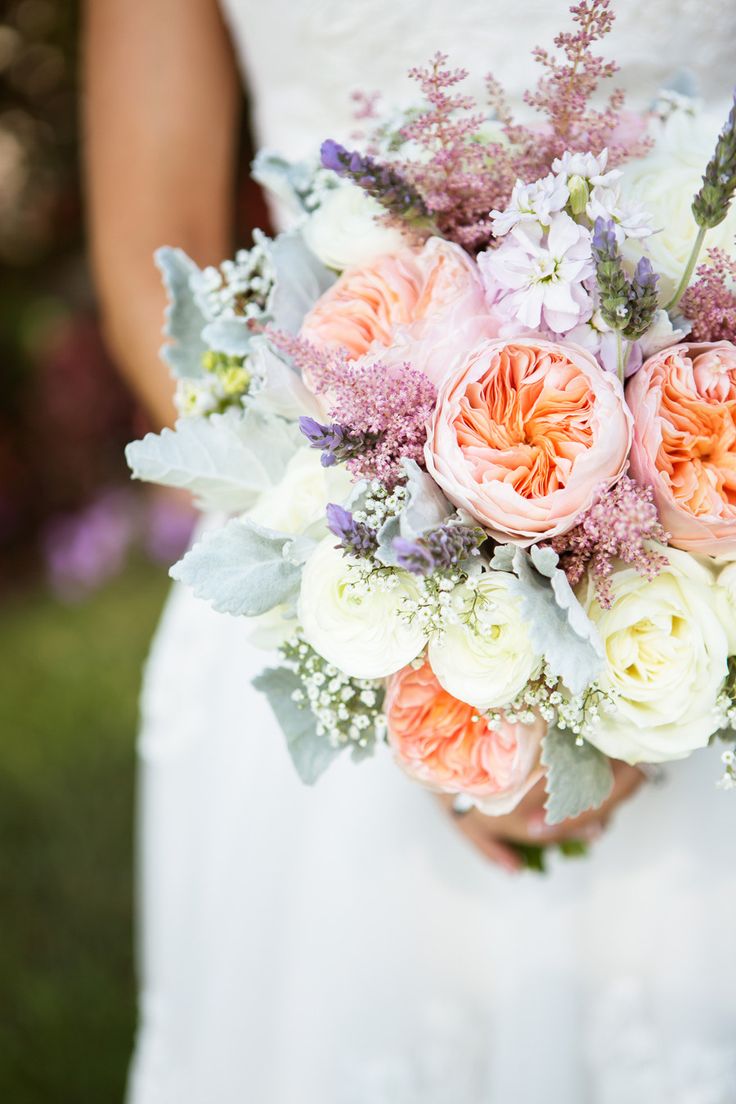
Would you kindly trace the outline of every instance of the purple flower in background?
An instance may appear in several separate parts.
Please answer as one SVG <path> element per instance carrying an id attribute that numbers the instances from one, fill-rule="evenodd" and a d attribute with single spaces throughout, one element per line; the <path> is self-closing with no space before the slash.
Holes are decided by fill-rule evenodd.
<path id="1" fill-rule="evenodd" d="M 378 541 L 376 531 L 366 524 L 355 520 L 351 512 L 336 504 L 330 503 L 326 509 L 328 528 L 340 541 L 338 547 L 351 554 L 358 557 L 368 557 L 378 548 Z"/>
<path id="2" fill-rule="evenodd" d="M 424 575 L 439 571 L 449 571 L 477 553 L 480 544 L 484 538 L 482 530 L 459 524 L 449 524 L 437 528 L 414 540 L 398 537 L 393 540 L 393 549 L 396 555 L 398 565 L 411 573 Z"/>
<path id="3" fill-rule="evenodd" d="M 91 505 L 78 513 L 57 518 L 50 523 L 44 535 L 43 547 L 50 585 L 56 594 L 63 599 L 72 601 L 80 599 L 119 573 L 124 564 L 135 533 L 134 498 L 129 492 L 120 490 L 106 490 Z"/>
<path id="4" fill-rule="evenodd" d="M 164 489 L 163 493 L 154 493 L 149 500 L 143 521 L 142 539 L 144 550 L 150 559 L 157 563 L 168 565 L 180 558 L 189 547 L 197 514 L 189 501 L 179 494 Z"/>

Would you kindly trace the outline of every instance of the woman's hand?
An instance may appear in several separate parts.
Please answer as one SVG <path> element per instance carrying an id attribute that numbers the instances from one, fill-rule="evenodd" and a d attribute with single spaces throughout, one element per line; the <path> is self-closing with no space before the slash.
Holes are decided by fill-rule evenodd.
<path id="1" fill-rule="evenodd" d="M 591 842 L 601 835 L 615 809 L 633 794 L 642 783 L 644 776 L 641 771 L 622 762 L 613 761 L 614 783 L 611 794 L 601 807 L 587 812 L 578 817 L 553 826 L 546 825 L 544 810 L 545 792 L 543 779 L 531 790 L 513 812 L 503 816 L 487 816 L 475 809 L 461 815 L 453 814 L 453 797 L 443 794 L 439 799 L 453 817 L 458 828 L 484 856 L 512 873 L 521 870 L 523 863 L 517 852 L 508 844 L 546 845 L 572 840 Z"/>

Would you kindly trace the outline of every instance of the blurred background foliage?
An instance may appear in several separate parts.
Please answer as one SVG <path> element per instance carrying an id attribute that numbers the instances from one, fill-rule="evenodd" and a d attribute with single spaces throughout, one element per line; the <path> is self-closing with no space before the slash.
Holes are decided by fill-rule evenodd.
<path id="1" fill-rule="evenodd" d="M 101 340 L 84 246 L 83 200 L 79 169 L 78 4 L 73 0 L 0 0 L 0 491 L 0 1100 L 19 1104 L 110 1104 L 122 1098 L 135 1021 L 132 937 L 132 858 L 136 712 L 141 667 L 167 586 L 165 566 L 178 556 L 191 530 L 191 513 L 178 501 L 129 484 L 123 445 L 146 430 L 145 419 L 117 376 Z M 240 189 L 238 238 L 244 237 L 251 217 L 260 223 L 263 207 L 245 179 Z M 244 137 L 243 165 L 250 154 Z"/>

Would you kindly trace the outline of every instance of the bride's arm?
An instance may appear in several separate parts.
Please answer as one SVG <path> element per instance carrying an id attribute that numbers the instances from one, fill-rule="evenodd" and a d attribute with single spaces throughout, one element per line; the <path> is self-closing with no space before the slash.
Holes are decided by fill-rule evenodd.
<path id="1" fill-rule="evenodd" d="M 91 251 L 107 340 L 120 367 L 158 425 L 173 419 L 172 386 L 159 357 L 164 294 L 151 255 L 162 244 L 181 246 L 200 264 L 220 262 L 230 251 L 233 208 L 232 192 L 237 134 L 238 79 L 228 36 L 215 0 L 86 0 L 84 41 L 84 106 L 87 194 Z"/>

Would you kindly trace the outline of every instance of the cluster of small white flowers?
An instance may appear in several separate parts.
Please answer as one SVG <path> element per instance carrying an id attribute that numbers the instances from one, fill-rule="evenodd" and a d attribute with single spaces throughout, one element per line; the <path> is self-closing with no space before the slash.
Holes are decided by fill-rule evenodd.
<path id="1" fill-rule="evenodd" d="M 381 681 L 351 678 L 326 660 L 297 635 L 282 647 L 282 654 L 294 667 L 303 687 L 292 692 L 292 700 L 301 708 L 311 709 L 317 723 L 317 735 L 327 738 L 334 748 L 349 745 L 365 750 L 384 737 L 386 728 L 386 719 L 382 709 L 384 693 Z"/>
<path id="2" fill-rule="evenodd" d="M 397 515 L 401 512 L 406 500 L 406 487 L 398 484 L 393 490 L 389 490 L 376 479 L 368 483 L 357 508 L 353 510 L 353 517 L 356 522 L 365 524 L 378 531 L 388 519 Z"/>
<path id="3" fill-rule="evenodd" d="M 233 357 L 209 351 L 203 358 L 204 373 L 201 377 L 181 379 L 177 382 L 174 402 L 178 413 L 182 417 L 204 416 L 214 413 L 220 413 L 232 406 L 241 406 L 246 395 L 250 393 L 256 381 L 251 371 L 247 358 Z"/>
<path id="4" fill-rule="evenodd" d="M 491 632 L 492 626 L 478 620 L 476 608 L 475 579 L 460 571 L 444 572 L 437 571 L 427 576 L 418 576 L 416 582 L 416 597 L 405 598 L 402 604 L 402 616 L 407 623 L 416 625 L 428 635 L 440 641 L 446 628 L 462 621 L 472 623 L 478 633 Z"/>
<path id="5" fill-rule="evenodd" d="M 729 790 L 736 788 L 736 750 L 733 748 L 729 748 L 722 753 L 721 760 L 724 766 L 724 773 L 716 784 L 718 789 Z"/>
<path id="6" fill-rule="evenodd" d="M 308 189 L 300 193 L 300 198 L 306 212 L 311 213 L 322 205 L 327 195 L 339 187 L 343 186 L 343 183 L 332 170 L 325 169 L 320 166 L 316 168 L 309 182 Z"/>
<path id="7" fill-rule="evenodd" d="M 491 711 L 487 716 L 490 727 L 498 727 L 504 720 L 513 724 L 532 724 L 538 716 L 561 730 L 569 731 L 576 737 L 576 742 L 579 746 L 594 733 L 599 725 L 602 712 L 612 712 L 615 708 L 615 700 L 609 691 L 604 692 L 594 683 L 580 695 L 571 695 L 564 687 L 560 679 L 545 667 L 540 675 L 528 684 L 519 696 L 504 709 Z"/>
<path id="8" fill-rule="evenodd" d="M 261 244 L 256 243 L 250 250 L 239 250 L 233 260 L 225 260 L 219 267 L 209 266 L 194 278 L 194 288 L 205 312 L 211 318 L 230 318 L 253 319 L 262 317 L 266 310 L 275 279 L 274 269 L 266 251 Z"/>

